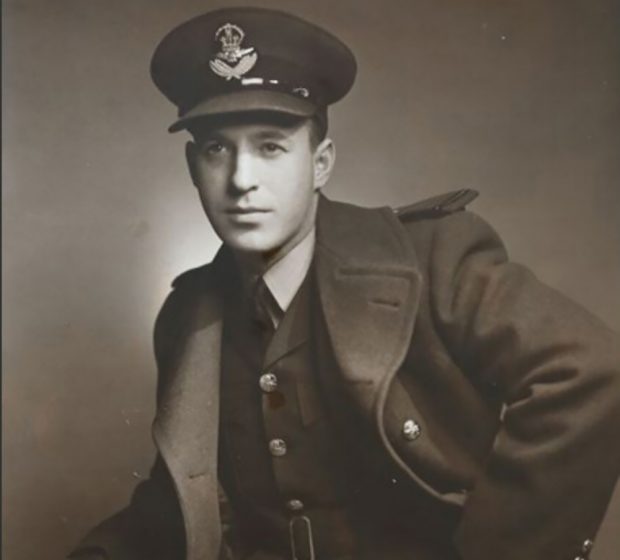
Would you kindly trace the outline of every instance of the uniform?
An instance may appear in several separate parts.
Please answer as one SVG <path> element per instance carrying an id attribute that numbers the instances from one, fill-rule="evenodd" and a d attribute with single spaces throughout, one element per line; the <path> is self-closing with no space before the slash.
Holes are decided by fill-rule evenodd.
<path id="1" fill-rule="evenodd" d="M 73 556 L 105 552 L 111 560 L 204 560 L 229 557 L 253 560 L 286 558 L 315 559 L 523 560 L 580 559 L 588 556 L 620 469 L 620 452 L 614 444 L 620 423 L 620 360 L 618 338 L 594 317 L 536 279 L 528 270 L 509 261 L 499 237 L 485 222 L 464 208 L 476 193 L 462 190 L 395 211 L 389 208 L 368 209 L 320 198 L 312 258 L 300 287 L 283 315 L 266 314 L 278 327 L 265 338 L 252 328 L 252 312 L 237 295 L 244 292 L 226 245 L 212 263 L 179 276 L 158 317 L 155 330 L 155 350 L 159 372 L 157 415 L 152 429 L 159 453 L 150 478 L 136 489 L 130 506 L 90 533 Z M 246 87 L 271 92 L 272 109 L 310 116 L 308 102 L 322 107 L 347 93 L 355 68 L 350 52 L 333 37 L 279 12 L 240 9 L 215 12 L 175 30 L 153 58 L 154 79 L 179 107 L 179 119 L 173 128 L 252 104 Z M 282 78 L 295 72 L 276 64 L 278 49 L 257 78 L 252 72 L 268 49 L 260 47 L 259 33 L 250 42 L 252 26 L 262 18 L 263 32 L 275 23 L 292 32 L 285 42 L 304 42 L 312 37 L 348 71 L 307 81 Z M 163 61 L 186 60 L 195 49 L 200 30 L 220 42 L 222 57 L 200 55 L 212 70 L 208 78 L 230 92 L 217 91 L 198 102 L 209 84 L 187 85 L 196 72 L 190 61 L 170 79 Z M 175 89 L 180 84 L 195 93 L 192 101 Z"/>

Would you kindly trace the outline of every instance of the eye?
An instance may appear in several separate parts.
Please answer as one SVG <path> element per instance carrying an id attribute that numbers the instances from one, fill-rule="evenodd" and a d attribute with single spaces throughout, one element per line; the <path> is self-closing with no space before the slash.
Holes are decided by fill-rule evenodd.
<path id="1" fill-rule="evenodd" d="M 261 145 L 261 149 L 263 153 L 269 156 L 273 156 L 285 151 L 284 147 L 274 142 L 266 142 Z"/>
<path id="2" fill-rule="evenodd" d="M 225 148 L 223 144 L 217 141 L 210 141 L 204 145 L 203 150 L 205 154 L 210 155 L 215 155 L 219 154 L 224 151 Z"/>

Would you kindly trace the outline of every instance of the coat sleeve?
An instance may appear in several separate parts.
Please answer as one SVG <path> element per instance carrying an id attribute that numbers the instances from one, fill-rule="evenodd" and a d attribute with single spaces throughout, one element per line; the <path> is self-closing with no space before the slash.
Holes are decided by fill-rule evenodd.
<path id="1" fill-rule="evenodd" d="M 181 515 L 176 502 L 174 490 L 162 460 L 158 457 L 151 471 L 149 479 L 139 484 L 134 491 L 129 505 L 97 526 L 83 539 L 75 550 L 70 554 L 68 558 L 99 558 L 108 560 L 147 560 L 176 558 L 183 548 Z"/>
<path id="2" fill-rule="evenodd" d="M 501 425 L 484 470 L 467 501 L 455 540 L 464 560 L 570 560 L 586 556 L 603 517 L 620 470 L 620 358 L 618 337 L 592 315 L 538 280 L 525 268 L 510 262 L 498 236 L 485 222 L 469 212 L 460 212 L 437 221 L 429 259 L 429 291 L 438 329 L 453 357 L 476 385 L 493 387 L 504 403 Z"/>
<path id="3" fill-rule="evenodd" d="M 182 515 L 175 495 L 173 486 L 161 457 L 158 456 L 148 479 L 137 486 L 127 507 L 104 521 L 91 531 L 68 557 L 69 560 L 180 560 L 184 557 L 185 548 Z M 232 514 L 225 494 L 222 489 L 219 494 L 223 533 L 225 538 L 217 560 L 231 560 L 234 556 L 233 551 L 236 547 Z"/>

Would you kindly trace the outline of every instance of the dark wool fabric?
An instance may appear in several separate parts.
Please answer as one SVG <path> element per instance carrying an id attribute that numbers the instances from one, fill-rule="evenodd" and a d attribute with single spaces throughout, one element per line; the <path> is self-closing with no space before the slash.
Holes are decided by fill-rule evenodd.
<path id="1" fill-rule="evenodd" d="M 497 233 L 476 215 L 436 200 L 398 215 L 390 208 L 368 209 L 320 199 L 314 260 L 317 296 L 311 305 L 321 320 L 316 328 L 321 392 L 319 414 L 331 417 L 327 440 L 337 437 L 345 457 L 348 483 L 353 485 L 354 511 L 370 512 L 367 534 L 378 534 L 364 550 L 379 549 L 373 558 L 397 558 L 381 546 L 401 542 L 415 560 L 458 558 L 465 560 L 552 560 L 588 555 L 620 471 L 620 447 L 616 444 L 620 421 L 620 361 L 618 337 L 592 315 L 541 282 L 525 268 L 510 261 Z M 138 485 L 129 506 L 87 534 L 77 551 L 105 550 L 111 560 L 211 560 L 226 552 L 221 537 L 228 532 L 230 520 L 219 512 L 218 468 L 222 326 L 226 309 L 219 290 L 227 252 L 224 248 L 212 263 L 179 276 L 159 315 L 155 329 L 155 353 L 159 370 L 157 414 L 152 428 L 158 454 L 150 479 Z M 453 552 L 426 554 L 424 541 L 445 543 Z M 414 439 L 405 437 L 404 426 L 417 425 L 420 434 Z M 301 487 L 281 485 L 286 477 L 274 471 L 275 480 L 284 490 Z"/>
<path id="2" fill-rule="evenodd" d="M 288 308 L 263 357 L 262 334 L 240 297 L 229 299 L 224 324 L 222 362 L 220 452 L 220 474 L 230 500 L 243 550 L 260 549 L 277 552 L 286 557 L 290 554 L 289 522 L 294 515 L 286 507 L 287 500 L 300 499 L 304 505 L 302 513 L 310 522 L 315 550 L 319 558 L 343 558 L 352 556 L 354 539 L 347 506 L 348 494 L 342 458 L 338 451 L 341 443 L 334 433 L 321 395 L 312 325 L 311 300 L 315 301 L 311 270 Z M 288 450 L 283 457 L 272 457 L 268 450 L 268 441 L 274 438 L 283 438 Z M 265 373 L 274 373 L 279 381 L 274 392 L 262 392 L 258 379 Z"/>

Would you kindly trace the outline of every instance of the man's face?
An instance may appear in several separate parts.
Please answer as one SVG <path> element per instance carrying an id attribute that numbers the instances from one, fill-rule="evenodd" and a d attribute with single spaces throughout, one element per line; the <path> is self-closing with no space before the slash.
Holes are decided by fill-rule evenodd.
<path id="1" fill-rule="evenodd" d="M 284 255 L 310 231 L 314 223 L 319 189 L 327 180 L 333 161 L 333 147 L 329 139 L 314 147 L 311 136 L 311 122 L 307 120 L 285 123 L 271 118 L 215 123 L 195 134 L 196 142 L 188 145 L 188 160 L 193 181 L 198 189 L 204 209 L 214 229 L 223 242 L 238 252 L 260 254 L 271 259 Z M 326 161 L 329 168 L 325 174 Z"/>

